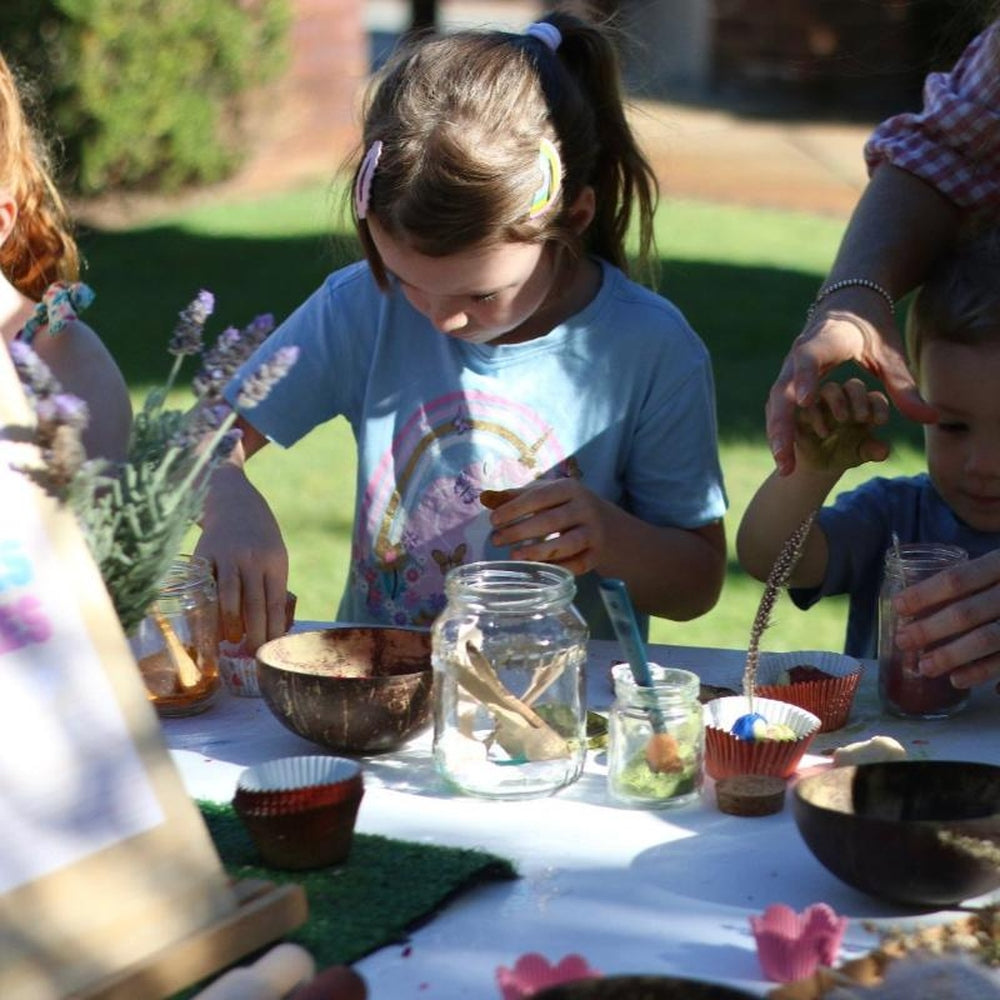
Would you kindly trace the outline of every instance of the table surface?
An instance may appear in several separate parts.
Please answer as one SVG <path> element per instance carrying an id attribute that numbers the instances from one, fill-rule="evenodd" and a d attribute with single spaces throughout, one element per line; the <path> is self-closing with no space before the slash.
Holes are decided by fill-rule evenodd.
<path id="1" fill-rule="evenodd" d="M 512 882 L 491 883 L 464 891 L 403 944 L 388 946 L 356 963 L 373 999 L 500 997 L 494 973 L 527 952 L 540 952 L 553 962 L 576 952 L 604 974 L 644 973 L 683 976 L 731 984 L 763 996 L 771 986 L 762 978 L 747 918 L 780 901 L 798 910 L 822 900 L 850 919 L 841 958 L 869 950 L 876 938 L 862 923 L 941 920 L 945 914 L 924 914 L 867 897 L 843 884 L 818 863 L 798 836 L 789 803 L 781 813 L 763 818 L 737 818 L 717 811 L 712 780 L 707 779 L 699 801 L 671 810 L 632 809 L 616 803 L 607 795 L 605 753 L 589 753 L 582 779 L 551 797 L 519 801 L 490 801 L 451 792 L 436 773 L 431 759 L 429 730 L 396 752 L 363 758 L 365 789 L 357 830 L 426 843 L 482 849 L 510 859 L 522 877 Z M 282 727 L 260 698 L 237 698 L 224 692 L 217 704 L 200 716 L 162 720 L 166 742 L 192 797 L 229 802 L 242 768 L 275 757 L 321 753 L 322 749 Z M 817 736 L 798 772 L 830 764 L 822 751 L 879 733 L 895 736 L 914 758 L 996 762 L 1000 701 L 990 684 L 976 691 L 966 711 L 947 721 L 910 721 L 880 715 L 874 665 L 868 664 L 846 728 Z M 649 656 L 654 662 L 692 669 L 707 683 L 739 687 L 745 656 L 740 650 L 653 645 Z M 591 708 L 607 709 L 612 698 L 608 667 L 623 657 L 616 642 L 592 641 L 588 661 L 588 701 Z"/>

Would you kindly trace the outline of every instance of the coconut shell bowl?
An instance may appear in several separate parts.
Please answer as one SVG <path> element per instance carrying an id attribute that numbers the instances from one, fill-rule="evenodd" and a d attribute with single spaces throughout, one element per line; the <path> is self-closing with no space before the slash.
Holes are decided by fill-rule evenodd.
<path id="1" fill-rule="evenodd" d="M 668 976 L 644 975 L 621 975 L 577 980 L 550 987 L 534 994 L 535 1000 L 750 1000 L 755 995 L 731 986 Z"/>
<path id="2" fill-rule="evenodd" d="M 930 760 L 877 763 L 838 767 L 799 779 L 792 793 L 793 814 L 801 836 L 818 861 L 842 881 L 868 895 L 912 906 L 942 908 L 1000 889 L 1000 766 L 980 763 Z"/>
<path id="3" fill-rule="evenodd" d="M 349 626 L 293 633 L 266 643 L 256 651 L 260 691 L 269 709 L 283 725 L 300 736 L 338 754 L 360 755 L 394 750 L 429 725 L 432 714 L 432 692 L 431 643 L 429 630 L 372 626 Z"/>

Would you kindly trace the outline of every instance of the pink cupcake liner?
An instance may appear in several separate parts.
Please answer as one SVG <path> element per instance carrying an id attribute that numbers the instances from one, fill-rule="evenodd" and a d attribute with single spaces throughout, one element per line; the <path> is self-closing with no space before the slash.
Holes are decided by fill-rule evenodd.
<path id="1" fill-rule="evenodd" d="M 811 977 L 820 966 L 831 967 L 835 965 L 842 940 L 848 923 L 847 918 L 839 917 L 827 903 L 818 903 L 810 906 L 800 915 L 784 904 L 773 904 L 766 909 L 763 915 L 750 917 L 750 925 L 756 941 L 759 961 L 765 977 L 774 982 L 788 983 Z"/>
<path id="2" fill-rule="evenodd" d="M 552 964 L 540 953 L 531 952 L 520 955 L 512 969 L 500 965 L 496 970 L 496 978 L 503 1000 L 524 1000 L 549 987 L 567 982 L 600 977 L 601 973 L 591 968 L 583 957 L 577 954 L 566 955 L 557 964 Z"/>

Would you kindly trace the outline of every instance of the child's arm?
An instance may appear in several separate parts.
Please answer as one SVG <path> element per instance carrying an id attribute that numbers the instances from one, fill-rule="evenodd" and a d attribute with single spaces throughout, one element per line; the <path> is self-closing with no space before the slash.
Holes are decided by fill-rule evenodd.
<path id="1" fill-rule="evenodd" d="M 680 621 L 692 619 L 710 610 L 716 604 L 724 578 L 726 562 L 725 532 L 721 520 L 695 530 L 651 525 L 592 492 L 576 478 L 541 481 L 516 492 L 490 514 L 496 546 L 511 546 L 511 557 L 559 564 L 577 575 L 593 570 L 604 576 L 623 578 L 636 605 L 643 612 Z"/>
<path id="2" fill-rule="evenodd" d="M 776 558 L 787 538 L 809 513 L 821 506 L 846 470 L 868 461 L 883 461 L 889 454 L 889 446 L 873 436 L 873 430 L 888 420 L 888 401 L 882 393 L 868 390 L 860 379 L 850 379 L 845 383 L 827 382 L 821 389 L 817 403 L 799 410 L 796 423 L 795 468 L 788 476 L 773 471 L 756 492 L 743 516 L 737 535 L 737 552 L 742 567 L 758 580 L 766 580 Z M 788 583 L 795 588 L 820 586 L 825 575 L 828 558 L 827 541 L 821 527 L 814 525 L 807 538 L 800 558 Z"/>
<path id="3" fill-rule="evenodd" d="M 89 422 L 81 437 L 88 457 L 105 459 L 115 462 L 123 461 L 126 456 L 132 421 L 132 409 L 126 383 L 117 364 L 101 339 L 88 325 L 77 319 L 71 321 L 56 337 L 44 333 L 33 340 L 32 347 L 49 367 L 65 391 L 85 401 L 88 405 Z"/>
<path id="4" fill-rule="evenodd" d="M 265 499 L 250 482 L 243 469 L 245 461 L 267 443 L 267 439 L 240 418 L 238 425 L 243 431 L 243 438 L 227 461 L 214 472 L 201 523 L 202 531 L 195 553 L 208 559 L 214 568 L 218 587 L 222 634 L 228 640 L 237 642 L 245 632 L 249 649 L 256 649 L 261 643 L 284 633 L 286 622 L 285 604 L 288 574 L 288 555 L 278 524 Z"/>

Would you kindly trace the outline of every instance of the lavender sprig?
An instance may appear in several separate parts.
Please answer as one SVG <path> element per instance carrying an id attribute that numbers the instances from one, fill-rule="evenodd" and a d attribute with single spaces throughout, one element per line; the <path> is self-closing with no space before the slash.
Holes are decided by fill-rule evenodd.
<path id="1" fill-rule="evenodd" d="M 769 627 L 773 610 L 780 592 L 784 589 L 799 559 L 816 515 L 814 510 L 798 525 L 783 545 L 771 569 L 751 628 L 743 679 L 743 690 L 749 701 L 749 711 L 753 712 L 753 700 L 760 655 L 760 642 L 765 631 Z"/>
<path id="2" fill-rule="evenodd" d="M 265 400 L 273 388 L 287 373 L 295 363 L 299 355 L 299 348 L 295 346 L 286 346 L 279 349 L 253 373 L 244 379 L 236 399 L 237 407 L 243 409 L 253 408 Z"/>
<path id="3" fill-rule="evenodd" d="M 61 392 L 61 386 L 45 363 L 26 342 L 15 340 L 8 347 L 16 372 L 22 385 L 31 397 L 39 399 Z"/>
<path id="4" fill-rule="evenodd" d="M 86 402 L 66 392 L 45 363 L 27 343 L 16 341 L 9 345 L 16 372 L 33 407 L 36 420 L 33 436 L 43 464 L 21 469 L 51 495 L 63 500 L 67 499 L 71 485 L 87 459 L 81 435 L 89 424 L 89 413 Z"/>
<path id="5" fill-rule="evenodd" d="M 181 314 L 168 350 L 176 358 L 165 386 L 149 392 L 134 422 L 126 461 L 114 470 L 97 461 L 87 461 L 79 436 L 88 416 L 84 403 L 63 393 L 58 381 L 30 347 L 17 341 L 10 347 L 16 370 L 36 413 L 35 443 L 40 449 L 43 465 L 22 470 L 74 510 L 125 631 L 131 631 L 144 617 L 191 524 L 200 516 L 212 470 L 229 457 L 242 435 L 234 425 L 237 415 L 221 395 L 225 384 L 274 328 L 273 316 L 257 316 L 243 331 L 229 327 L 208 352 L 202 346 L 203 328 L 215 305 L 209 292 L 201 292 Z M 297 359 L 298 348 L 282 348 L 244 381 L 239 395 L 240 405 L 249 408 L 261 402 Z M 204 360 L 192 386 L 198 399 L 195 406 L 185 411 L 165 408 L 166 398 L 184 358 L 202 352 Z"/>
<path id="6" fill-rule="evenodd" d="M 193 355 L 201 353 L 205 323 L 214 311 L 214 297 L 209 291 L 201 290 L 185 309 L 180 312 L 178 322 L 175 327 L 168 348 L 168 352 L 178 357 Z"/>
<path id="7" fill-rule="evenodd" d="M 241 331 L 231 326 L 221 333 L 212 348 L 205 352 L 201 369 L 195 376 L 192 385 L 196 395 L 205 403 L 214 404 L 222 399 L 222 391 L 240 366 L 244 363 L 273 330 L 276 325 L 272 314 L 263 314 L 256 317 Z"/>
<path id="8" fill-rule="evenodd" d="M 182 365 L 186 357 L 199 354 L 202 350 L 205 324 L 214 311 L 214 296 L 206 290 L 200 290 L 195 297 L 178 315 L 178 319 L 168 345 L 168 352 L 174 356 L 174 363 L 163 388 L 150 392 L 143 408 L 144 412 L 159 411 L 163 406 L 168 395 L 173 387 Z"/>

